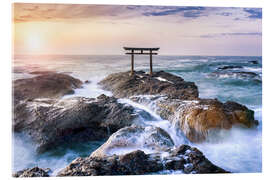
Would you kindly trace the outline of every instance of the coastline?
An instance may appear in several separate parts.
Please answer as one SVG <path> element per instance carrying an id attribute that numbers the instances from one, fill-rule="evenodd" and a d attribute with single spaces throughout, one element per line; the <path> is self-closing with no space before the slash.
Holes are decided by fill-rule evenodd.
<path id="1" fill-rule="evenodd" d="M 75 91 L 75 96 L 76 94 L 76 89 Z M 67 96 L 66 98 L 68 98 Z M 96 83 L 96 85 L 97 85 L 97 84 Z M 86 86 L 87 86 L 87 85 L 86 84 Z M 199 91 L 200 91 L 200 90 L 199 89 Z M 77 93 L 77 95 L 78 95 L 78 94 Z M 210 146 L 209 145 L 209 147 L 210 147 Z M 241 172 L 241 171 L 240 170 L 240 172 Z"/>

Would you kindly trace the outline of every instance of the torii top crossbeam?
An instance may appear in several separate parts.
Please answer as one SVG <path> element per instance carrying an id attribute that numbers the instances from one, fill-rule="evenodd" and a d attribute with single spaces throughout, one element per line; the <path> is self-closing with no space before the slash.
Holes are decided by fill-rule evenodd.
<path id="1" fill-rule="evenodd" d="M 152 55 L 157 55 L 158 53 L 152 51 L 157 51 L 160 49 L 158 48 L 146 48 L 130 47 L 123 47 L 124 49 L 125 50 L 129 52 L 126 52 L 126 54 L 131 55 L 131 75 L 135 74 L 134 73 L 134 54 L 139 55 L 150 55 L 150 74 L 151 76 L 153 72 L 152 71 Z M 148 52 L 145 52 L 146 51 Z"/>

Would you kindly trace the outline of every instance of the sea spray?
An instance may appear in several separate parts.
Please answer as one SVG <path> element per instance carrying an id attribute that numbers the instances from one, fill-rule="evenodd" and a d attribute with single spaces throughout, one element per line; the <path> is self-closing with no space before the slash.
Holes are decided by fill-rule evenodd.
<path id="1" fill-rule="evenodd" d="M 176 145 L 180 145 L 186 143 L 187 143 L 187 139 L 184 136 L 181 131 L 177 130 L 176 126 L 168 121 L 163 119 L 153 110 L 151 109 L 157 109 L 157 106 L 155 105 L 155 101 L 151 101 L 148 105 L 140 104 L 132 101 L 128 99 L 120 99 L 119 102 L 122 103 L 126 103 L 133 106 L 137 111 L 141 112 L 139 114 L 142 122 L 147 125 L 152 125 L 161 128 L 167 132 L 171 137 Z M 152 118 L 147 118 L 147 119 L 140 115 L 142 112 L 146 112 L 150 114 Z M 151 97 L 153 98 L 155 96 L 151 96 L 145 95 L 147 96 L 139 96 L 148 98 Z"/>
<path id="2" fill-rule="evenodd" d="M 28 136 L 22 133 L 15 133 L 13 136 L 13 166 L 12 171 L 15 172 L 27 168 L 32 168 L 37 166 L 41 168 L 50 168 L 52 171 L 50 175 L 54 176 L 62 169 L 67 166 L 70 162 L 78 157 L 85 157 L 87 156 L 102 144 L 105 142 L 103 141 L 94 141 L 83 143 L 73 143 L 68 145 L 56 147 L 56 148 L 45 153 L 39 154 L 35 151 L 35 145 Z"/>
<path id="3" fill-rule="evenodd" d="M 130 100 L 122 100 L 119 102 L 127 103 L 137 108 L 143 109 L 156 117 L 158 116 L 157 120 L 151 121 L 145 120 L 147 123 L 161 128 L 165 130 L 172 138 L 176 146 L 183 144 L 188 144 L 192 146 L 198 147 L 212 162 L 221 167 L 230 171 L 235 172 L 260 172 L 262 167 L 261 166 L 261 123 L 260 126 L 249 129 L 244 128 L 240 126 L 235 125 L 229 130 L 221 129 L 213 129 L 209 130 L 207 138 L 205 142 L 201 143 L 193 143 L 187 140 L 180 130 L 176 127 L 176 123 L 171 123 L 167 120 L 163 120 L 155 111 L 159 108 L 155 106 L 156 101 L 151 101 L 151 99 L 155 99 L 154 96 L 150 96 L 140 96 L 140 104 L 134 102 L 130 102 Z M 260 124 L 261 122 L 261 109 L 253 106 L 249 108 L 255 109 L 255 119 L 258 119 Z M 254 148 L 248 148 L 252 146 Z"/>
<path id="4" fill-rule="evenodd" d="M 110 91 L 102 90 L 98 84 L 98 82 L 103 78 L 101 77 L 93 77 L 89 83 L 84 83 L 82 88 L 75 89 L 74 92 L 75 90 L 74 94 L 68 95 L 63 96 L 63 98 L 78 97 L 96 98 L 97 97 L 102 94 L 104 94 L 108 96 L 112 96 L 112 93 Z"/>
<path id="5" fill-rule="evenodd" d="M 256 83 L 253 79 L 244 79 L 234 77 L 228 78 L 209 78 L 209 74 L 215 71 L 220 67 L 226 65 L 232 65 L 243 66 L 243 70 L 253 72 L 261 75 L 262 57 L 242 57 L 228 56 L 224 57 L 218 56 L 157 56 L 155 59 L 154 69 L 173 73 L 175 75 L 180 76 L 187 81 L 192 81 L 198 86 L 200 98 L 217 98 L 223 102 L 231 100 L 244 104 L 255 111 L 255 119 L 259 120 L 259 125 L 256 129 L 245 130 L 241 128 L 234 127 L 230 130 L 220 132 L 221 139 L 219 141 L 196 144 L 189 142 L 185 137 L 181 135 L 182 131 L 176 130 L 177 133 L 172 133 L 175 125 L 170 123 L 166 120 L 160 120 L 158 116 L 152 116 L 151 113 L 154 113 L 156 107 L 154 102 L 150 105 L 144 105 L 150 110 L 146 114 L 146 109 L 140 108 L 142 118 L 141 122 L 156 124 L 170 134 L 175 144 L 181 144 L 182 142 L 196 146 L 204 153 L 207 158 L 217 165 L 234 172 L 261 172 L 262 161 L 261 152 L 261 140 L 262 118 L 261 114 L 262 102 L 262 88 L 260 83 Z M 89 80 L 91 84 L 84 84 L 84 88 L 76 90 L 74 96 L 96 97 L 100 94 L 107 94 L 98 86 L 97 81 L 109 74 L 129 70 L 129 59 L 125 56 L 41 56 L 37 57 L 27 56 L 15 56 L 15 65 L 22 67 L 31 67 L 30 70 L 37 66 L 42 69 L 55 70 L 58 72 L 71 72 L 76 77 L 82 80 Z M 44 159 L 43 167 L 48 167 L 55 170 L 60 169 L 65 165 L 67 159 L 70 161 L 80 156 L 87 156 L 92 152 L 91 148 L 98 148 L 103 142 L 98 145 L 90 146 L 91 142 L 77 145 L 78 149 L 74 149 L 70 152 L 58 155 L 52 153 L 51 156 L 45 155 L 40 158 L 36 157 L 31 142 L 28 146 L 27 140 L 19 136 L 13 137 L 13 171 L 18 170 L 35 165 L 41 165 L 40 159 Z M 148 70 L 149 66 L 148 61 L 149 57 L 138 56 L 136 59 L 136 70 Z M 14 73 L 13 79 L 33 77 L 26 73 Z M 177 174 L 177 171 L 164 171 L 159 174 Z M 89 148 L 85 148 L 85 153 L 81 153 L 79 149 L 84 149 L 83 147 L 89 145 Z M 256 64 L 249 63 L 251 60 L 259 62 Z M 179 135 L 179 142 L 175 141 Z M 64 147 L 63 149 L 73 149 Z"/>

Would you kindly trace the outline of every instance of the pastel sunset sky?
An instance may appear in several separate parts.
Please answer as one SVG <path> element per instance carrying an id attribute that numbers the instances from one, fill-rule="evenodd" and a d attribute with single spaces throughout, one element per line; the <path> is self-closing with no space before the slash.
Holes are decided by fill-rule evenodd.
<path id="1" fill-rule="evenodd" d="M 160 47 L 160 54 L 167 55 L 224 55 L 231 56 L 236 55 L 257 56 L 261 56 L 262 50 L 262 9 L 258 8 L 236 8 L 181 6 L 162 6 L 98 5 L 42 4 L 33 4 L 13 3 L 14 41 L 14 54 L 123 54 L 122 46 L 149 47 Z"/>

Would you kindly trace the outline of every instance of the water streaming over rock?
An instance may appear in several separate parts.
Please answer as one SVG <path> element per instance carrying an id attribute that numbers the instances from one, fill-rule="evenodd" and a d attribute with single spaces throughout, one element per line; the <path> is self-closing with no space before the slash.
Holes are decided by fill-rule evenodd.
<path id="1" fill-rule="evenodd" d="M 162 129 L 169 134 L 175 146 L 186 144 L 197 147 L 204 153 L 207 158 L 215 164 L 227 170 L 234 172 L 261 172 L 262 165 L 261 142 L 262 116 L 262 89 L 261 82 L 262 70 L 261 57 L 223 57 L 213 56 L 209 57 L 205 56 L 157 56 L 154 61 L 154 70 L 164 70 L 174 74 L 180 76 L 186 80 L 195 82 L 199 89 L 201 98 L 217 98 L 223 102 L 230 100 L 234 100 L 247 106 L 255 111 L 255 117 L 259 122 L 259 126 L 254 129 L 245 129 L 236 126 L 229 130 L 224 130 L 216 132 L 212 131 L 207 141 L 203 143 L 193 143 L 189 141 L 177 127 L 176 123 L 172 123 L 160 117 L 157 112 L 157 107 L 154 100 L 149 103 L 137 103 L 128 99 L 120 99 L 119 102 L 125 104 L 135 107 L 135 113 L 139 115 L 135 123 L 143 127 L 157 127 Z M 83 88 L 75 90 L 75 94 L 62 97 L 67 98 L 73 96 L 96 97 L 101 94 L 112 95 L 112 93 L 101 89 L 97 83 L 111 73 L 129 70 L 129 59 L 124 56 L 15 56 L 14 65 L 14 79 L 33 77 L 37 75 L 30 73 L 39 70 L 49 70 L 67 73 L 84 81 L 88 80 L 91 82 L 83 84 Z M 102 145 L 104 141 L 79 144 L 70 144 L 69 146 L 59 147 L 54 150 L 41 154 L 36 154 L 33 150 L 33 145 L 27 137 L 21 134 L 14 134 L 13 141 L 13 170 L 16 171 L 24 168 L 36 166 L 52 169 L 54 175 L 74 159 L 80 156 L 85 157 Z M 139 70 L 148 70 L 147 57 L 142 57 L 136 58 L 135 67 Z M 129 149 L 115 149 L 115 153 L 119 154 L 129 152 L 135 149 L 140 149 L 146 152 L 152 152 L 152 150 L 139 146 L 135 146 Z M 237 68 L 221 70 L 219 68 L 226 65 L 242 66 L 243 68 Z M 161 174 L 176 174 L 182 172 L 172 171 L 162 171 Z M 142 133 L 137 141 L 141 141 L 149 135 Z M 258 64 L 251 63 L 254 59 Z"/>

